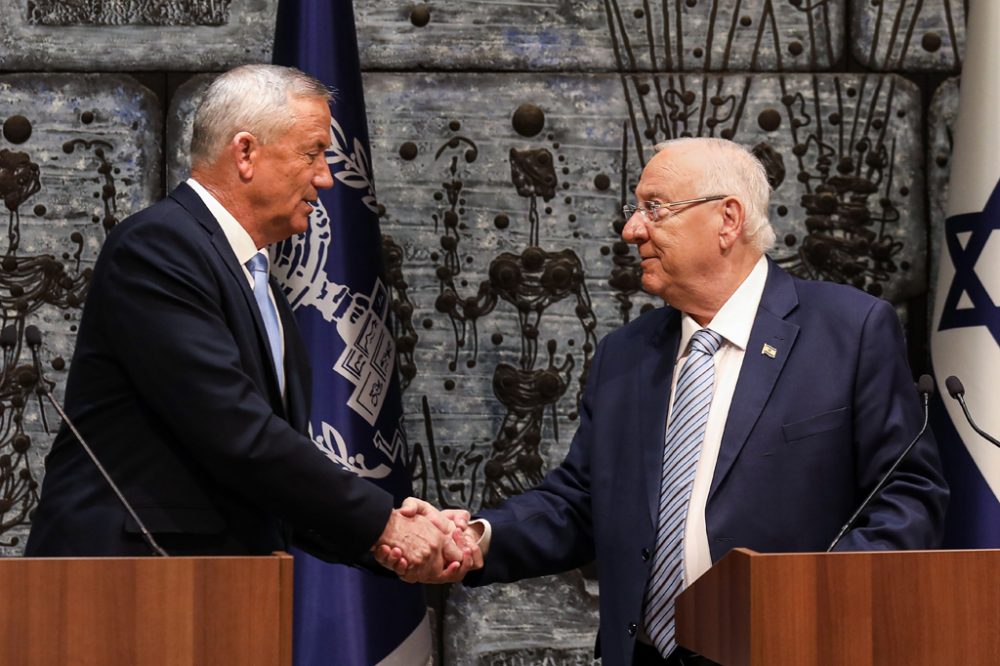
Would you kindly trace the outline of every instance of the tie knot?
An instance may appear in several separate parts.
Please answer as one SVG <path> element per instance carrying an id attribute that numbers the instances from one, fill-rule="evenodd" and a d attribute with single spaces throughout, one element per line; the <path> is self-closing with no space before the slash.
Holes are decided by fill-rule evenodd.
<path id="1" fill-rule="evenodd" d="M 709 329 L 700 329 L 693 334 L 689 344 L 691 350 L 700 352 L 709 356 L 713 356 L 721 347 L 722 339 L 719 334 Z"/>
<path id="2" fill-rule="evenodd" d="M 245 263 L 253 275 L 254 274 L 261 273 L 268 274 L 268 258 L 263 252 L 257 252 Z"/>

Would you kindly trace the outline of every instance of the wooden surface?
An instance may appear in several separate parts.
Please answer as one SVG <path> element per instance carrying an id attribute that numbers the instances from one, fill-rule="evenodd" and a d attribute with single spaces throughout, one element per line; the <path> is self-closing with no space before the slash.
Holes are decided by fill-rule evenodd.
<path id="1" fill-rule="evenodd" d="M 1000 551 L 932 551 L 818 554 L 757 554 L 740 548 L 725 557 L 681 596 L 677 606 L 678 642 L 727 666 L 762 666 L 767 664 L 885 666 L 889 665 L 928 666 L 941 664 L 988 665 L 1000 664 L 1000 597 L 997 593 L 1000 576 Z"/>
<path id="2" fill-rule="evenodd" d="M 99 666 L 197 666 L 211 664 L 239 664 L 243 666 L 291 666 L 292 557 L 281 552 L 270 557 L 33 559 L 13 558 L 0 560 L 0 586 L 8 601 L 0 607 L 0 664 Z"/>

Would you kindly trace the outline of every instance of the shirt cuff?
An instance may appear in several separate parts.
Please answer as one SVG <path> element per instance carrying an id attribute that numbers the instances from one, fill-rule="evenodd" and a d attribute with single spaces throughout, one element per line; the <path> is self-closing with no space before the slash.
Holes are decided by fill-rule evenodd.
<path id="1" fill-rule="evenodd" d="M 470 527 L 481 527 L 482 529 L 481 535 L 477 543 L 484 558 L 488 551 L 490 545 L 492 534 L 492 530 L 489 521 L 480 518 L 470 521 Z"/>

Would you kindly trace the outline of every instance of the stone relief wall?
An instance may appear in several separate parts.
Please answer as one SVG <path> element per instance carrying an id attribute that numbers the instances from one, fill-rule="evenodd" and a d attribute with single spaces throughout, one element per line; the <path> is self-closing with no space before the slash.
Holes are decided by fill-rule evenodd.
<path id="1" fill-rule="evenodd" d="M 438 505 L 478 509 L 529 488 L 564 457 L 575 427 L 577 402 L 597 340 L 656 302 L 641 292 L 634 252 L 620 240 L 621 212 L 655 143 L 679 135 L 715 135 L 741 141 L 762 157 L 775 190 L 770 211 L 780 241 L 771 256 L 796 275 L 850 283 L 896 303 L 918 348 L 943 215 L 966 12 L 959 0 L 666 0 L 566 0 L 544 5 L 355 0 L 388 281 L 391 291 L 415 490 Z M 240 63 L 268 60 L 276 0 L 210 0 L 78 3 L 43 0 L 0 0 L 0 192 L 9 215 L 0 267 L 0 344 L 4 360 L 0 389 L 0 550 L 17 555 L 24 543 L 56 415 L 40 406 L 34 392 L 40 380 L 62 389 L 91 266 L 107 229 L 186 177 L 191 110 L 212 73 Z M 444 663 L 457 665 L 590 664 L 599 590 L 585 571 L 486 590 L 453 589 L 439 609 Z M 170 72 L 201 72 L 173 91 L 165 84 L 153 94 L 128 75 L 145 71 L 143 82 L 166 81 Z M 26 325 L 37 325 L 45 335 L 39 378 L 23 338 Z"/>

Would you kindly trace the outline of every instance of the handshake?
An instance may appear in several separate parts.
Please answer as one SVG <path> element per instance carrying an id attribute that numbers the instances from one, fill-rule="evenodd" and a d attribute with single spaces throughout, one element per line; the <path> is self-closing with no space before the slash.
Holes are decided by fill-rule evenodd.
<path id="1" fill-rule="evenodd" d="M 434 583 L 460 582 L 468 571 L 482 568 L 484 555 L 480 547 L 481 529 L 469 524 L 470 514 L 464 510 L 438 510 L 427 502 L 411 497 L 405 500 L 399 509 L 394 509 L 381 535 L 372 550 L 377 561 L 407 582 Z"/>

